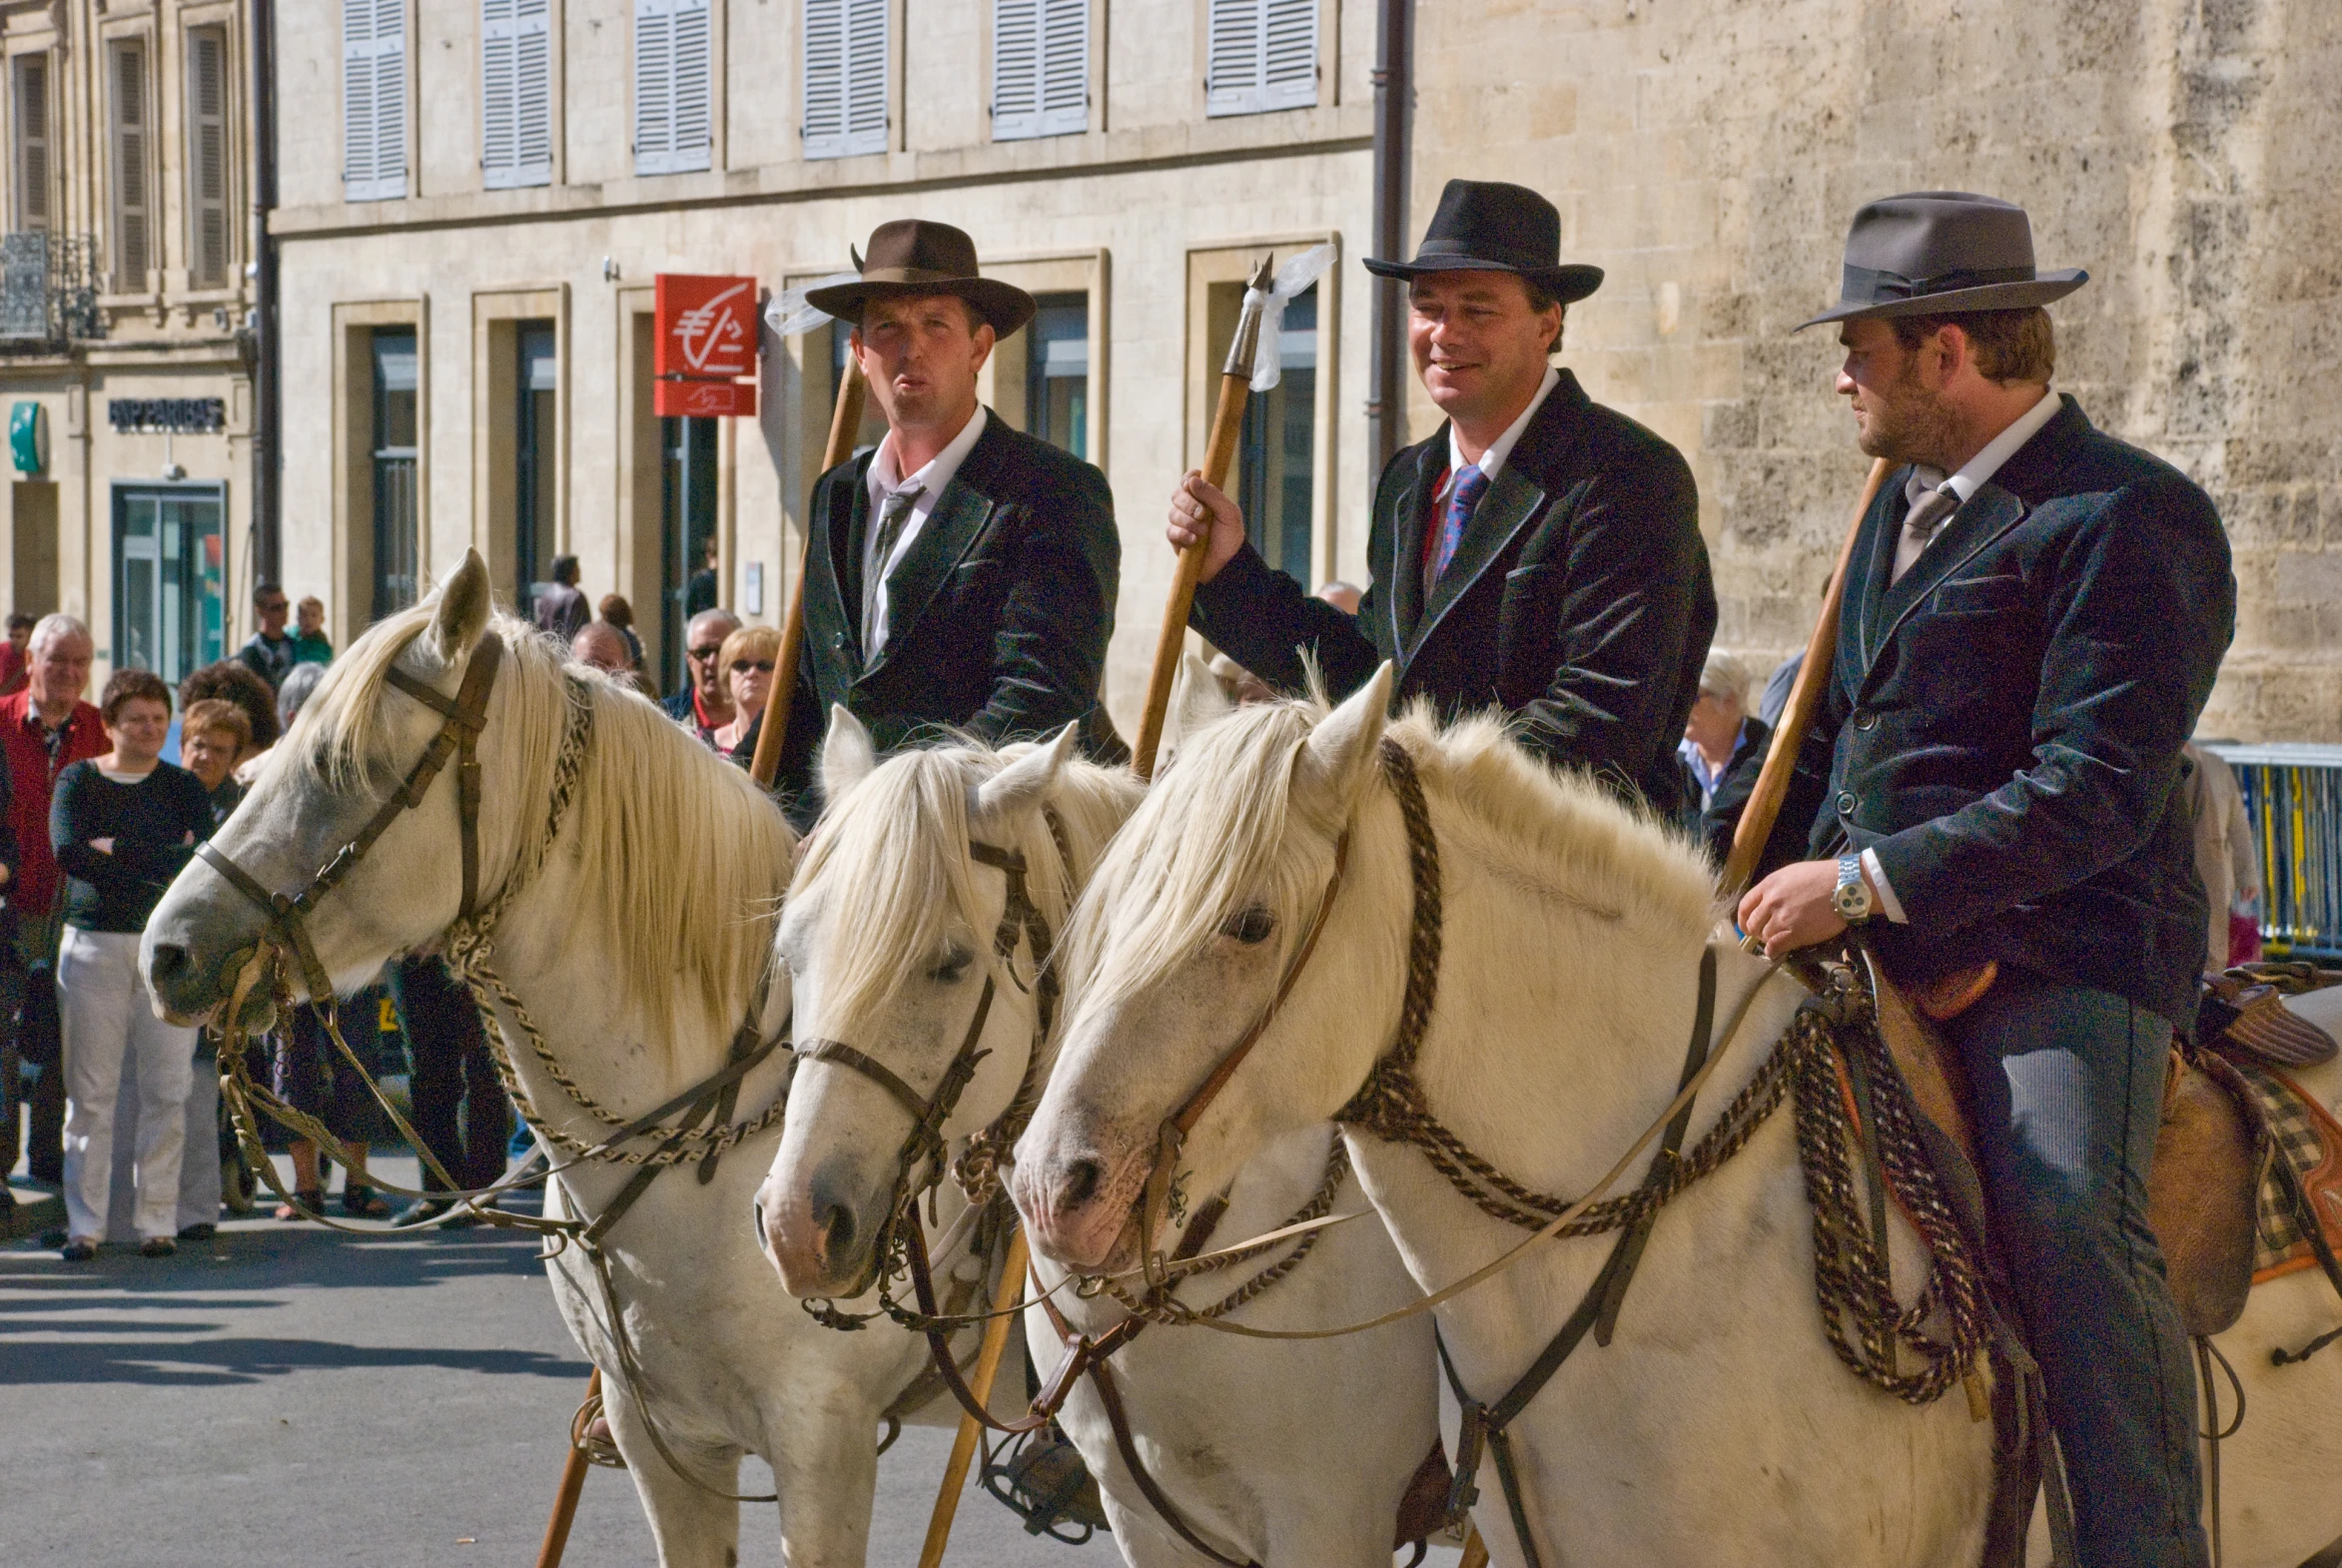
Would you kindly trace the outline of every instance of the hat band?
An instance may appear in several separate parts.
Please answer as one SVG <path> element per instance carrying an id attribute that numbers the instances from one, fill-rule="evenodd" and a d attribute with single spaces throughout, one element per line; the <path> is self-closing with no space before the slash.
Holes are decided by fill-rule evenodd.
<path id="1" fill-rule="evenodd" d="M 1842 297 L 1849 302 L 1867 298 L 1872 301 L 1911 299 L 1992 285 L 2037 282 L 2036 269 L 2030 266 L 1994 269 L 1960 269 L 1929 277 L 1915 279 L 1896 272 L 1859 267 L 1850 263 L 1843 266 Z"/>
<path id="2" fill-rule="evenodd" d="M 1418 247 L 1417 258 L 1436 257 L 1454 257 L 1488 261 L 1501 267 L 1535 270 L 1553 270 L 1559 266 L 1558 259 L 1544 259 L 1519 253 L 1504 254 L 1510 247 L 1478 246 L 1467 240 L 1427 239 Z"/>
<path id="3" fill-rule="evenodd" d="M 954 272 L 912 267 L 899 268 L 866 268 L 861 276 L 864 283 L 896 284 L 960 284 L 978 281 L 974 276 Z"/>

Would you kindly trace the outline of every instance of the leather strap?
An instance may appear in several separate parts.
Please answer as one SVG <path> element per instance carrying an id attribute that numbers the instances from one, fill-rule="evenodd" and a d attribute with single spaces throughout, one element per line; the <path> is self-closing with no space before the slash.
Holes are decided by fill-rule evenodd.
<path id="1" fill-rule="evenodd" d="M 1256 1568 L 1249 1558 L 1234 1558 L 1215 1549 L 1188 1525 L 1149 1471 L 1138 1451 L 1117 1381 L 1107 1361 L 1095 1358 L 1089 1366 L 1089 1374 L 1107 1413 L 1119 1453 L 1136 1484 L 1164 1522 L 1191 1549 L 1225 1568 Z"/>
<path id="2" fill-rule="evenodd" d="M 1596 1344 L 1606 1346 L 1611 1342 L 1627 1288 L 1657 1220 L 1655 1207 L 1630 1226 L 1619 1240 L 1611 1286 L 1606 1290 L 1595 1327 Z M 1685 1066 L 1677 1091 L 1679 1097 L 1705 1066 L 1711 1047 L 1717 990 L 1717 956 L 1714 946 L 1703 947 L 1696 1011 Z M 1693 1105 L 1687 1101 L 1669 1124 L 1647 1174 L 1644 1187 L 1655 1188 L 1670 1176 L 1688 1131 Z"/>

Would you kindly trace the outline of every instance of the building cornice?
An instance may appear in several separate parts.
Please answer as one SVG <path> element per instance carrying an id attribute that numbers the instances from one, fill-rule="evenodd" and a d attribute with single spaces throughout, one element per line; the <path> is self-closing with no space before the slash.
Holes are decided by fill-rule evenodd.
<path id="1" fill-rule="evenodd" d="M 566 220 L 586 216 L 800 202 L 982 185 L 992 185 L 1371 151 L 1371 106 L 1362 104 L 936 151 L 892 153 L 847 159 L 781 163 L 734 170 L 368 202 L 281 208 L 271 216 L 271 234 L 289 239 Z"/>

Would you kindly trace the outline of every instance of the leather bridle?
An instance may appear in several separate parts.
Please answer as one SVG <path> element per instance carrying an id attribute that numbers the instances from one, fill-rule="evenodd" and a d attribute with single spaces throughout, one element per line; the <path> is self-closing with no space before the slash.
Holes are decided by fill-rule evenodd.
<path id="1" fill-rule="evenodd" d="M 386 683 L 444 716 L 442 724 L 400 784 L 353 838 L 337 851 L 297 895 L 272 891 L 209 841 L 199 845 L 195 852 L 243 896 L 260 907 L 297 962 L 312 1005 L 331 1008 L 336 994 L 330 977 L 319 958 L 305 919 L 325 896 L 342 883 L 400 815 L 418 807 L 450 758 L 455 759 L 461 886 L 457 924 L 470 920 L 478 910 L 478 841 L 481 787 L 477 743 L 484 726 L 488 699 L 505 649 L 499 634 L 490 628 L 474 646 L 456 694 L 452 699 L 393 665 L 385 672 Z"/>

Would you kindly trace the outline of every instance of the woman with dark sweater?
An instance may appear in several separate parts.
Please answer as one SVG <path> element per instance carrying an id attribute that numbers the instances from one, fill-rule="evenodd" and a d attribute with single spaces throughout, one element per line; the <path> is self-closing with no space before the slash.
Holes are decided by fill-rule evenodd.
<path id="1" fill-rule="evenodd" d="M 112 750 L 69 767 L 57 778 L 50 818 L 51 841 L 66 884 L 57 978 L 68 1105 L 64 1160 L 69 1261 L 92 1258 L 104 1233 L 110 1198 L 115 1108 L 126 1057 L 136 1058 L 138 1093 L 135 1223 L 146 1255 L 167 1255 L 174 1249 L 188 1092 L 197 1031 L 159 1020 L 138 964 L 141 933 L 163 893 L 213 826 L 207 793 L 192 773 L 158 760 L 171 718 L 171 690 L 149 670 L 121 670 L 107 682 L 100 711 Z"/>

